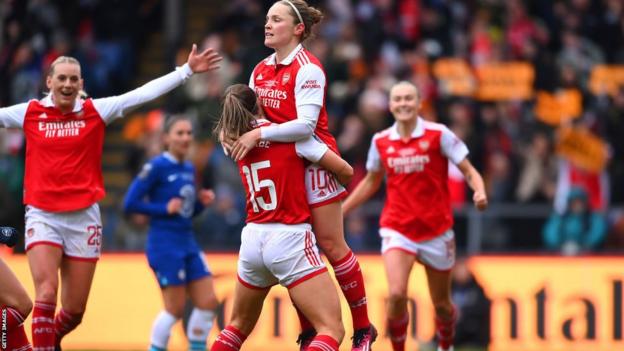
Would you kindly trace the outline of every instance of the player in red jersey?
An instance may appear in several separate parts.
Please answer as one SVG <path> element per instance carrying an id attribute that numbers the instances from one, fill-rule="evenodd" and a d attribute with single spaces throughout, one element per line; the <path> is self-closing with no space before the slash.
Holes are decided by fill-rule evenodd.
<path id="1" fill-rule="evenodd" d="M 27 293 L 16 277 L 7 265 L 0 259 L 0 287 L 0 350 L 21 351 L 33 350 L 24 331 L 23 322 L 32 309 L 33 305 Z M 17 232 L 14 228 L 8 227 L 0 227 L 0 243 L 4 244 L 10 247 L 17 243 Z"/>
<path id="2" fill-rule="evenodd" d="M 280 284 L 288 288 L 290 296 L 296 306 L 309 320 L 317 333 L 307 346 L 306 350 L 338 350 L 344 334 L 341 318 L 338 296 L 316 247 L 310 224 L 311 213 L 306 200 L 305 183 L 305 158 L 312 162 L 318 162 L 335 173 L 340 181 L 347 182 L 354 172 L 348 164 L 314 137 L 295 143 L 260 141 L 238 164 L 240 174 L 247 193 L 247 226 L 242 230 L 238 267 L 238 282 L 236 287 L 230 324 L 221 332 L 210 350 L 225 351 L 239 350 L 243 342 L 253 329 L 260 314 L 264 300 L 272 285 Z M 241 83 L 227 89 L 224 95 L 222 116 L 215 130 L 217 134 L 234 139 L 253 128 L 260 128 L 271 123 L 256 117 L 260 111 L 254 91 Z"/>
<path id="3" fill-rule="evenodd" d="M 275 50 L 274 54 L 263 60 L 256 66 L 250 79 L 249 86 L 254 89 L 260 100 L 263 112 L 267 119 L 278 124 L 254 129 L 232 143 L 230 153 L 238 161 L 261 140 L 270 141 L 292 142 L 303 139 L 315 134 L 337 154 L 337 143 L 328 130 L 328 120 L 325 103 L 326 76 L 320 61 L 300 44 L 310 36 L 312 27 L 322 19 L 322 13 L 302 0 L 282 0 L 275 3 L 269 10 L 266 17 L 264 45 Z M 364 281 L 358 261 L 344 239 L 343 220 L 340 200 L 346 196 L 346 190 L 335 181 L 331 173 L 315 164 L 306 169 L 306 182 L 308 202 L 312 208 L 312 225 L 319 245 L 333 267 L 336 278 L 350 307 L 354 329 L 353 350 L 368 350 L 378 333 L 369 321 Z M 313 333 L 308 324 L 302 319 L 301 345 L 305 345 Z"/>
<path id="4" fill-rule="evenodd" d="M 417 88 L 410 82 L 399 82 L 390 91 L 390 109 L 396 122 L 392 127 L 378 133 L 373 137 L 367 160 L 367 175 L 356 187 L 343 204 L 343 213 L 347 213 L 367 200 L 378 190 L 385 175 L 387 196 L 380 220 L 381 249 L 385 265 L 389 289 L 389 301 L 387 307 L 388 322 L 393 351 L 404 351 L 408 320 L 407 301 L 408 280 L 413 264 L 417 261 L 425 265 L 431 299 L 435 308 L 439 351 L 453 350 L 452 346 L 456 313 L 450 297 L 451 270 L 455 259 L 455 242 L 452 227 L 453 223 L 448 186 L 448 161 L 453 162 L 462 172 L 467 182 L 474 192 L 473 199 L 475 206 L 480 210 L 487 208 L 487 199 L 482 178 L 467 158 L 468 148 L 448 128 L 440 124 L 426 121 L 417 115 L 421 101 Z"/>
<path id="5" fill-rule="evenodd" d="M 102 223 L 97 202 L 104 197 L 101 163 L 105 126 L 131 109 L 165 94 L 185 81 L 194 73 L 217 69 L 220 57 L 213 49 L 207 49 L 199 54 L 194 44 L 187 63 L 168 74 L 123 95 L 99 99 L 81 99 L 79 94 L 83 87 L 79 62 L 75 58 L 59 57 L 51 65 L 46 82 L 50 92 L 46 98 L 0 109 L 0 127 L 23 128 L 26 140 L 24 194 L 26 229 L 25 239 L 27 254 L 35 288 L 35 302 L 32 327 L 34 348 L 39 351 L 59 348 L 62 337 L 78 326 L 83 317 L 97 261 L 100 255 Z M 59 279 L 58 275 L 60 269 L 62 309 L 55 315 Z"/>

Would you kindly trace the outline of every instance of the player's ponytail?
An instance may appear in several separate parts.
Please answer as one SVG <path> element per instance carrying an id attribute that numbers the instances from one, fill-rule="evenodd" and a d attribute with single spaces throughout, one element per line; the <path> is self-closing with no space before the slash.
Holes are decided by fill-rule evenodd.
<path id="1" fill-rule="evenodd" d="M 314 25 L 318 23 L 322 20 L 323 16 L 322 12 L 316 8 L 308 5 L 306 1 L 302 0 L 280 0 L 280 2 L 286 5 L 290 8 L 290 12 L 295 20 L 295 24 L 304 23 L 304 31 L 302 35 L 300 40 L 301 42 L 312 36 L 312 29 Z"/>
<path id="2" fill-rule="evenodd" d="M 227 88 L 222 99 L 222 114 L 214 129 L 213 133 L 222 139 L 235 140 L 245 133 L 253 128 L 252 124 L 255 119 L 258 112 L 257 98 L 253 90 L 246 85 L 242 84 L 236 84 Z"/>

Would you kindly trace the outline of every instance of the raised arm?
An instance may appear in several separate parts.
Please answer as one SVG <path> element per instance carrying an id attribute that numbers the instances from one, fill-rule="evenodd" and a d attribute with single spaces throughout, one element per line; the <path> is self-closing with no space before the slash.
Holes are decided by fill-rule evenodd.
<path id="1" fill-rule="evenodd" d="M 119 96 L 98 99 L 94 99 L 93 103 L 96 109 L 105 122 L 109 123 L 113 120 L 122 116 L 132 109 L 157 98 L 169 92 L 183 83 L 194 73 L 201 73 L 214 70 L 218 68 L 218 64 L 222 58 L 215 50 L 209 48 L 200 53 L 197 52 L 197 47 L 194 43 L 186 63 L 172 72 L 149 82 L 138 88 Z"/>

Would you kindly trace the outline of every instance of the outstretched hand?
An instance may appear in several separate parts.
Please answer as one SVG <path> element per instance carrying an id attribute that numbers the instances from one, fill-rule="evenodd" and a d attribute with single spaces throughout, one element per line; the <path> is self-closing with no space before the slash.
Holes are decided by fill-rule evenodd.
<path id="1" fill-rule="evenodd" d="M 187 62 L 189 66 L 194 73 L 200 73 L 215 70 L 219 68 L 218 64 L 222 59 L 222 58 L 217 51 L 211 48 L 206 49 L 200 53 L 197 52 L 197 45 L 193 44 L 191 52 L 189 54 Z"/>

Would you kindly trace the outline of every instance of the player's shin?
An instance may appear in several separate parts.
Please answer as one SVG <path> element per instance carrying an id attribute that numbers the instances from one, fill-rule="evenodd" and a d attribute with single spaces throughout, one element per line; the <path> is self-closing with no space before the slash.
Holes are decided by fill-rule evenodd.
<path id="1" fill-rule="evenodd" d="M 150 351 L 161 351 L 166 349 L 171 331 L 172 326 L 177 322 L 177 318 L 163 309 L 156 318 L 152 327 L 151 340 Z"/>
<path id="2" fill-rule="evenodd" d="M 213 321 L 216 313 L 212 310 L 205 310 L 194 308 L 189 319 L 187 327 L 187 336 L 189 340 L 189 351 L 202 351 L 206 350 L 206 344 L 208 336 L 213 325 Z"/>

